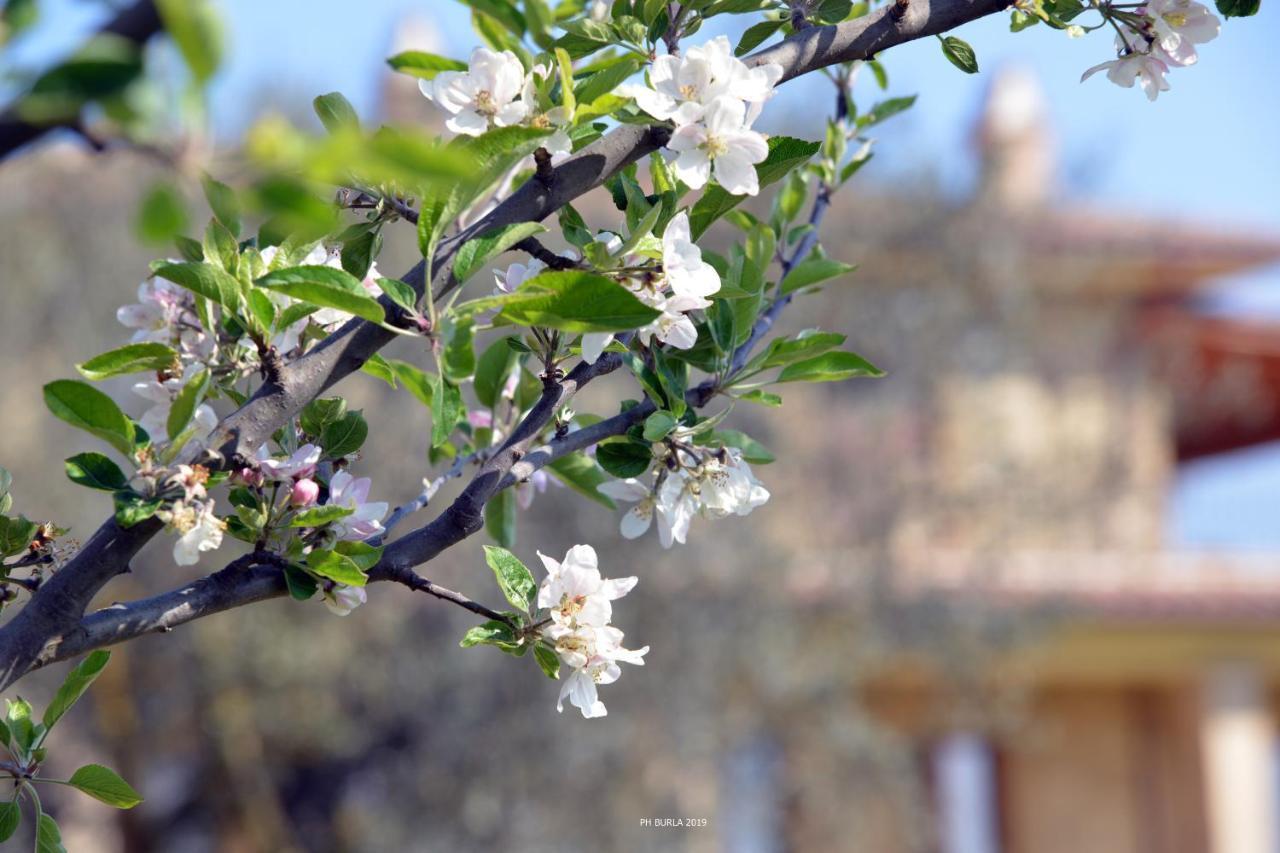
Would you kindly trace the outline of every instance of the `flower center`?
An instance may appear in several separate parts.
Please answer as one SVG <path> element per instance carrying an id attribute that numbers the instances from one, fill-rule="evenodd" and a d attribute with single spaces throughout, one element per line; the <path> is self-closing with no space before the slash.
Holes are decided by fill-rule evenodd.
<path id="1" fill-rule="evenodd" d="M 1172 27 L 1176 29 L 1186 26 L 1188 18 L 1186 12 L 1168 12 L 1161 14 L 1165 21 Z"/>
<path id="2" fill-rule="evenodd" d="M 679 87 L 679 94 L 686 100 L 697 100 L 699 92 L 698 87 L 692 84 L 686 84 Z"/>
<path id="3" fill-rule="evenodd" d="M 488 90 L 481 90 L 476 93 L 474 100 L 476 112 L 482 115 L 491 117 L 496 114 L 497 108 L 492 95 Z"/>
<path id="4" fill-rule="evenodd" d="M 705 140 L 700 147 L 707 152 L 707 156 L 711 159 L 715 159 L 727 153 L 729 149 L 728 144 L 721 138 L 712 134 L 708 134 Z"/>

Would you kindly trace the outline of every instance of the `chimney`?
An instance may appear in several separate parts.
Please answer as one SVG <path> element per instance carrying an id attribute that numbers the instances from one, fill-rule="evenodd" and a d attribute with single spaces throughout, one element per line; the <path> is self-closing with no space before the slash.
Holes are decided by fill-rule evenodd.
<path id="1" fill-rule="evenodd" d="M 979 201 L 994 203 L 1014 213 L 1045 206 L 1056 196 L 1056 142 L 1048 121 L 1046 100 L 1035 74 L 1024 68 L 1008 67 L 996 72 L 975 128 L 975 137 L 981 160 Z"/>

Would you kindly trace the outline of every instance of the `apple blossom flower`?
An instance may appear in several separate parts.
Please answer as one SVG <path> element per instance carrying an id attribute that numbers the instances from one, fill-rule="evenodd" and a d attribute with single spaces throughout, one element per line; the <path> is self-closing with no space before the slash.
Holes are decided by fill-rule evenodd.
<path id="1" fill-rule="evenodd" d="M 687 48 L 682 55 L 666 55 L 655 59 L 649 73 L 649 86 L 629 86 L 621 90 L 624 94 L 634 98 L 641 109 L 658 119 L 674 120 L 677 127 L 699 120 L 708 106 L 717 98 L 727 96 L 752 105 L 751 120 L 757 115 L 761 104 L 772 96 L 774 87 L 781 78 L 784 69 L 773 62 L 752 69 L 735 56 L 729 39 L 725 36 L 719 36 L 701 45 Z"/>
<path id="2" fill-rule="evenodd" d="M 421 80 L 418 85 L 423 95 L 453 115 L 446 123 L 447 128 L 456 133 L 477 136 L 495 126 L 501 127 L 519 124 L 528 115 L 528 104 L 519 99 L 525 79 L 524 67 L 512 51 L 496 52 L 480 46 L 473 51 L 467 71 L 443 71 L 430 80 Z"/>
<path id="3" fill-rule="evenodd" d="M 725 447 L 722 460 L 713 456 L 704 461 L 699 492 L 701 500 L 700 514 L 707 518 L 720 518 L 731 514 L 746 515 L 769 500 L 770 493 L 753 474 L 749 464 L 743 459 L 741 450 L 733 447 Z"/>
<path id="4" fill-rule="evenodd" d="M 140 284 L 137 291 L 138 303 L 122 306 L 116 310 L 117 321 L 135 330 L 130 342 L 157 342 L 177 346 L 182 353 L 202 359 L 212 354 L 214 340 L 203 331 L 196 313 L 194 295 L 189 291 L 166 280 L 153 276 Z"/>
<path id="5" fill-rule="evenodd" d="M 182 377 L 176 377 L 164 380 L 152 379 L 136 383 L 131 387 L 135 394 L 149 401 L 151 405 L 138 420 L 155 444 L 161 443 L 167 438 L 167 422 L 174 401 L 188 380 L 202 368 L 197 364 L 190 364 Z M 194 412 L 188 428 L 192 430 L 191 439 L 196 442 L 201 442 L 210 435 L 217 426 L 218 420 L 216 413 L 208 404 L 200 403 Z"/>
<path id="6" fill-rule="evenodd" d="M 529 113 L 525 122 L 528 126 L 539 129 L 553 129 L 553 133 L 540 144 L 551 156 L 552 165 L 561 162 L 572 152 L 572 141 L 566 129 L 572 124 L 572 116 L 568 110 L 562 106 L 557 106 L 540 113 L 536 109 L 537 99 L 536 90 L 538 78 L 546 79 L 552 72 L 549 66 L 536 63 L 525 78 L 521 99 L 524 104 L 528 105 Z M 531 154 L 524 162 L 528 167 L 532 167 L 534 160 Z"/>
<path id="7" fill-rule="evenodd" d="M 514 293 L 521 284 L 537 275 L 546 269 L 546 265 L 534 257 L 527 265 L 519 262 L 512 264 L 504 270 L 494 270 L 495 283 L 494 296 L 501 296 Z"/>
<path id="8" fill-rule="evenodd" d="M 1195 45 L 1212 41 L 1220 34 L 1220 21 L 1205 5 L 1191 0 L 1151 0 L 1139 12 L 1144 12 L 1150 22 L 1150 31 L 1154 38 L 1153 47 L 1158 50 L 1162 59 L 1180 66 L 1189 66 L 1199 61 Z"/>
<path id="9" fill-rule="evenodd" d="M 193 565 L 198 562 L 200 553 L 217 549 L 221 544 L 226 524 L 213 513 L 213 501 L 188 501 L 178 500 L 168 507 L 156 513 L 157 517 L 166 522 L 168 528 L 180 534 L 173 548 L 174 561 L 179 565 Z"/>
<path id="10" fill-rule="evenodd" d="M 309 443 L 301 446 L 286 459 L 277 458 L 272 456 L 265 442 L 257 450 L 254 457 L 260 471 L 268 480 L 277 481 L 307 478 L 313 475 L 322 454 L 321 448 L 314 444 Z"/>
<path id="11" fill-rule="evenodd" d="M 667 146 L 678 153 L 674 166 L 677 177 L 692 189 L 701 189 L 712 176 L 728 192 L 735 195 L 758 195 L 759 187 L 755 164 L 764 161 L 768 154 L 768 147 L 763 135 L 749 128 L 744 101 L 723 94 L 707 105 L 701 121 L 677 126 Z"/>
<path id="12" fill-rule="evenodd" d="M 183 490 L 183 499 L 187 501 L 201 500 L 207 495 L 205 485 L 209 478 L 209 470 L 203 466 L 180 464 L 176 468 L 174 473 L 166 481 L 167 485 L 179 487 Z"/>
<path id="13" fill-rule="evenodd" d="M 667 225 L 662 238 L 662 273 L 660 277 L 629 278 L 627 285 L 640 299 L 662 312 L 655 320 L 637 331 L 637 335 L 646 345 L 653 337 L 677 349 L 690 349 L 696 344 L 697 334 L 695 325 L 685 312 L 710 307 L 711 301 L 707 298 L 720 290 L 721 282 L 717 271 L 702 259 L 701 249 L 692 241 L 687 211 L 680 211 Z M 584 333 L 581 340 L 582 357 L 589 365 L 598 360 L 604 349 L 614 338 L 614 333 Z"/>
<path id="14" fill-rule="evenodd" d="M 289 353 L 297 349 L 308 326 L 314 324 L 329 332 L 352 318 L 352 314 L 333 308 L 320 308 L 294 322 L 284 329 L 278 329 L 271 343 L 280 353 Z M 326 266 L 342 270 L 340 251 L 328 249 L 318 243 L 298 262 L 299 266 Z M 365 291 L 375 299 L 383 294 L 376 282 L 379 276 L 375 260 L 370 266 L 361 284 Z M 275 291 L 267 291 L 268 296 L 279 310 L 283 310 L 298 301 L 291 297 Z M 262 259 L 269 269 L 278 255 L 278 247 L 272 246 L 261 251 Z"/>
<path id="15" fill-rule="evenodd" d="M 600 574 L 596 551 L 589 545 L 579 544 L 569 549 L 562 562 L 537 552 L 548 573 L 539 588 L 537 600 L 538 607 L 547 608 L 556 627 L 561 630 L 571 630 L 580 625 L 605 626 L 610 622 L 612 614 L 611 602 L 624 596 L 639 582 L 637 577 L 605 580 Z"/>
<path id="16" fill-rule="evenodd" d="M 357 607 L 367 603 L 367 593 L 363 587 L 350 586 L 331 582 L 325 584 L 322 592 L 324 604 L 332 614 L 339 616 L 347 616 Z"/>
<path id="17" fill-rule="evenodd" d="M 317 502 L 319 495 L 319 486 L 314 480 L 305 477 L 295 481 L 290 494 L 290 503 L 297 507 L 308 507 L 313 505 Z"/>
<path id="18" fill-rule="evenodd" d="M 563 665 L 572 670 L 562 685 L 557 702 L 557 711 L 562 713 L 565 699 L 580 710 L 585 719 L 607 716 L 606 706 L 598 698 L 597 685 L 614 683 L 622 674 L 618 661 L 643 666 L 643 657 L 649 650 L 648 646 L 638 650 L 625 649 L 621 645 L 623 633 L 612 626 L 581 625 L 573 630 L 562 634 L 555 640 L 555 649 Z"/>
<path id="19" fill-rule="evenodd" d="M 1085 71 L 1081 78 L 1081 83 L 1099 71 L 1106 70 L 1108 79 L 1117 85 L 1126 88 L 1132 88 L 1138 82 L 1150 101 L 1155 101 L 1161 91 L 1169 91 L 1170 87 L 1165 77 L 1168 72 L 1168 65 L 1153 53 L 1129 52 L 1119 58 L 1098 64 Z"/>
<path id="20" fill-rule="evenodd" d="M 344 506 L 353 510 L 352 514 L 337 520 L 332 524 L 340 540 L 364 540 L 385 532 L 381 523 L 390 508 L 387 502 L 368 502 L 368 495 L 371 484 L 370 478 L 355 478 L 346 471 L 340 471 L 333 475 L 329 485 L 330 491 L 328 505 Z"/>

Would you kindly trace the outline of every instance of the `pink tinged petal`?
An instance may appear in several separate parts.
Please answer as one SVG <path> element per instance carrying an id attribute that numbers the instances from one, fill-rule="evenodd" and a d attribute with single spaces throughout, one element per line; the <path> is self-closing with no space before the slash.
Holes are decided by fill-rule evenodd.
<path id="1" fill-rule="evenodd" d="M 585 333 L 581 339 L 582 359 L 589 364 L 594 364 L 602 354 L 605 348 L 613 339 L 614 335 L 610 333 Z"/>
<path id="2" fill-rule="evenodd" d="M 691 348 L 697 343 L 697 331 L 695 325 L 687 316 L 681 315 L 679 319 L 669 325 L 664 332 L 659 334 L 659 338 L 665 343 L 677 349 L 686 350 Z"/>
<path id="3" fill-rule="evenodd" d="M 1113 60 L 1101 63 L 1087 69 L 1080 78 L 1080 82 L 1084 82 L 1092 76 L 1100 71 L 1111 69 L 1119 60 Z"/>
<path id="4" fill-rule="evenodd" d="M 514 490 L 516 503 L 521 510 L 528 510 L 531 506 L 536 495 L 532 482 L 526 481 L 516 485 Z"/>
<path id="5" fill-rule="evenodd" d="M 537 555 L 543 563 L 544 567 L 550 576 L 558 576 L 560 572 L 561 566 L 560 562 L 555 559 L 539 552 L 538 550 Z"/>

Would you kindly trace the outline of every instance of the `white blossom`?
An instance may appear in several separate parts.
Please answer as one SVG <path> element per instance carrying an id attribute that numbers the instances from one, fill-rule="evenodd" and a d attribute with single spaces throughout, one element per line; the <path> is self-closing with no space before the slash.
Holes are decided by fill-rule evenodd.
<path id="1" fill-rule="evenodd" d="M 598 485 L 597 491 L 615 500 L 634 502 L 634 506 L 630 508 L 623 514 L 620 524 L 620 532 L 626 539 L 636 539 L 649 530 L 654 514 L 656 502 L 655 496 L 651 487 L 634 478 L 610 481 Z"/>
<path id="2" fill-rule="evenodd" d="M 140 284 L 137 291 L 138 303 L 118 307 L 116 315 L 119 323 L 135 330 L 131 338 L 131 342 L 157 342 L 177 346 L 183 354 L 200 359 L 209 358 L 213 349 L 213 338 L 202 330 L 196 311 L 193 293 L 166 280 L 153 276 Z"/>
<path id="3" fill-rule="evenodd" d="M 327 584 L 323 590 L 323 602 L 330 612 L 338 616 L 347 616 L 357 607 L 367 603 L 367 593 L 363 587 L 349 586 L 337 583 Z"/>
<path id="4" fill-rule="evenodd" d="M 727 192 L 737 195 L 758 195 L 759 187 L 755 164 L 763 161 L 768 155 L 768 146 L 763 135 L 749 128 L 744 101 L 728 96 L 720 96 L 707 105 L 700 121 L 677 126 L 668 144 L 671 150 L 678 152 L 674 167 L 677 177 L 692 189 L 700 189 L 713 177 Z"/>
<path id="5" fill-rule="evenodd" d="M 649 650 L 648 645 L 638 650 L 625 649 L 621 645 L 623 633 L 610 625 L 601 627 L 583 625 L 557 638 L 555 647 L 561 662 L 572 670 L 562 685 L 557 704 L 557 711 L 562 712 L 565 699 L 581 710 L 584 719 L 607 716 L 606 706 L 598 698 L 597 685 L 614 683 L 621 675 L 619 661 L 643 666 L 643 657 Z"/>
<path id="6" fill-rule="evenodd" d="M 516 55 L 510 51 L 496 52 L 480 46 L 473 51 L 467 71 L 447 71 L 437 74 L 435 79 L 419 81 L 421 93 L 453 116 L 446 123 L 447 128 L 456 133 L 477 136 L 491 128 L 519 124 L 528 115 L 528 106 L 520 97 L 525 80 L 524 69 Z"/>
<path id="7" fill-rule="evenodd" d="M 1195 45 L 1213 41 L 1220 33 L 1220 21 L 1205 5 L 1191 0 L 1151 0 L 1142 11 L 1146 13 L 1155 42 L 1153 46 L 1158 49 L 1161 58 L 1176 65 L 1188 66 L 1199 61 Z"/>
<path id="8" fill-rule="evenodd" d="M 328 505 L 344 506 L 352 509 L 353 513 L 337 520 L 333 525 L 339 539 L 348 540 L 364 540 L 385 532 L 381 523 L 390 508 L 387 502 L 368 502 L 368 495 L 371 484 L 370 478 L 355 478 L 347 471 L 340 471 L 333 475 L 329 485 L 330 491 Z"/>
<path id="9" fill-rule="evenodd" d="M 213 502 L 186 501 L 178 500 L 166 509 L 157 513 L 157 517 L 166 522 L 169 528 L 180 535 L 173 545 L 173 560 L 179 565 L 193 565 L 198 562 L 200 553 L 217 549 L 221 544 L 226 524 L 213 513 Z"/>
<path id="10" fill-rule="evenodd" d="M 301 446 L 285 459 L 272 456 L 265 442 L 255 453 L 254 460 L 262 473 L 268 480 L 279 481 L 307 478 L 313 474 L 322 455 L 322 449 L 314 444 L 309 443 Z"/>
<path id="11" fill-rule="evenodd" d="M 658 119 L 674 120 L 678 127 L 701 119 L 706 108 L 719 97 L 727 96 L 752 106 L 751 118 L 758 114 L 759 106 L 772 96 L 774 87 L 781 77 L 784 69 L 773 62 L 752 69 L 734 55 L 728 37 L 719 36 L 702 45 L 687 48 L 681 56 L 665 55 L 655 59 L 649 73 L 649 87 L 632 86 L 622 89 L 623 93 L 634 98 L 641 109 Z"/>
<path id="12" fill-rule="evenodd" d="M 1108 79 L 1117 85 L 1131 89 L 1137 81 L 1150 101 L 1155 101 L 1160 92 L 1169 90 L 1170 86 L 1166 79 L 1168 65 L 1153 53 L 1139 53 L 1133 52 L 1109 61 L 1098 64 L 1085 71 L 1081 78 L 1081 83 L 1099 71 L 1106 70 Z"/>
<path id="13" fill-rule="evenodd" d="M 624 596 L 636 585 L 638 577 L 605 580 L 599 572 L 596 551 L 589 545 L 574 545 L 566 554 L 563 560 L 559 561 L 537 552 L 548 574 L 540 586 L 536 604 L 541 608 L 548 608 L 557 629 L 570 631 L 580 625 L 603 626 L 610 622 L 612 614 L 611 602 Z"/>

